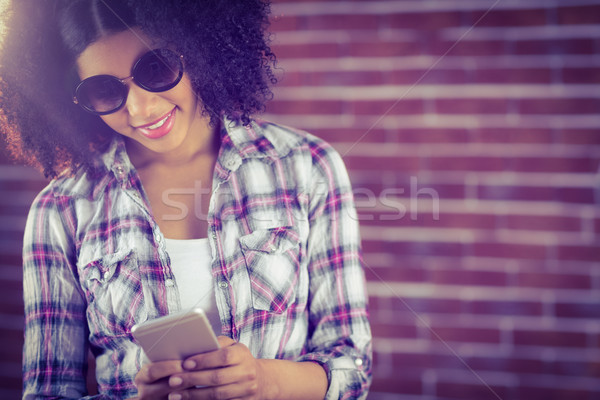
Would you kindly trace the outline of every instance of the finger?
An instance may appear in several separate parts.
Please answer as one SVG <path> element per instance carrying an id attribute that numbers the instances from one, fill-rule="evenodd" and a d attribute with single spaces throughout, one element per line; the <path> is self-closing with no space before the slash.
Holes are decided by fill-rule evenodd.
<path id="1" fill-rule="evenodd" d="M 234 344 L 237 343 L 237 342 L 230 338 L 226 336 L 218 336 L 217 339 L 218 342 L 220 347 L 226 347 Z"/>
<path id="2" fill-rule="evenodd" d="M 199 371 L 173 375 L 168 380 L 169 386 L 173 389 L 181 390 L 191 388 L 198 386 L 212 387 L 221 386 L 237 383 L 244 383 L 256 380 L 256 370 L 243 365 L 237 365 L 230 367 Z"/>
<path id="3" fill-rule="evenodd" d="M 145 365 L 142 367 L 136 376 L 134 381 L 136 385 L 153 383 L 161 379 L 176 373 L 183 372 L 182 362 L 178 360 L 174 360 L 172 361 L 167 361 L 157 362 Z"/>
<path id="4" fill-rule="evenodd" d="M 199 370 L 221 368 L 234 365 L 240 363 L 249 353 L 247 347 L 242 344 L 234 342 L 228 346 L 222 347 L 215 351 L 192 356 L 183 362 L 183 367 L 187 370 Z"/>
<path id="5" fill-rule="evenodd" d="M 173 392 L 169 395 L 169 399 L 193 400 L 200 399 L 224 399 L 231 400 L 245 398 L 255 396 L 258 391 L 258 386 L 249 383 L 245 385 L 233 384 L 219 386 L 198 388 Z"/>

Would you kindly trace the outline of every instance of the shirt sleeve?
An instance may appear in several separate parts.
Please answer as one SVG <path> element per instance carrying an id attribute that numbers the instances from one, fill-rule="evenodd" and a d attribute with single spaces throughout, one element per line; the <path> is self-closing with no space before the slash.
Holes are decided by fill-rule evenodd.
<path id="1" fill-rule="evenodd" d="M 73 251 L 72 235 L 69 228 L 64 222 L 63 213 L 69 213 L 69 199 L 56 197 L 47 187 L 35 200 L 28 216 L 24 237 L 23 258 L 23 280 L 25 315 L 23 362 L 23 400 L 54 398 L 67 399 L 82 398 L 86 393 L 87 356 L 88 350 L 87 340 L 86 301 L 79 284 Z"/>
<path id="2" fill-rule="evenodd" d="M 324 367 L 328 375 L 329 383 L 326 399 L 365 399 L 371 382 L 372 351 L 370 326 L 368 321 L 366 288 L 361 253 L 358 220 L 354 205 L 352 191 L 346 169 L 340 156 L 328 144 L 318 141 L 312 149 L 312 175 L 314 184 L 311 192 L 309 215 L 310 229 L 307 252 L 309 258 L 310 280 L 309 321 L 311 333 L 309 343 L 309 352 L 301 357 L 301 361 L 316 361 Z"/>

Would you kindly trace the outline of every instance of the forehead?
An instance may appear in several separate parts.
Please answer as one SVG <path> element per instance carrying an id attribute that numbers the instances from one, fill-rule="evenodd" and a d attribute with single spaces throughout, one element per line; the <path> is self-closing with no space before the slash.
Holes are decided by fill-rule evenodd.
<path id="1" fill-rule="evenodd" d="M 76 60 L 77 68 L 81 79 L 96 75 L 106 74 L 121 77 L 128 77 L 134 62 L 143 54 L 155 46 L 155 42 L 136 29 L 132 29 L 104 36 L 99 39 L 87 47 Z"/>

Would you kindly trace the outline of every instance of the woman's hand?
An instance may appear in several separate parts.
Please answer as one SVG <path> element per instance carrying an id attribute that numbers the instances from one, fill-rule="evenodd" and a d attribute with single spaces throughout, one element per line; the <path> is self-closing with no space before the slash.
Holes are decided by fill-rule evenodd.
<path id="1" fill-rule="evenodd" d="M 262 367 L 261 361 L 254 358 L 246 346 L 220 335 L 218 339 L 221 348 L 215 351 L 193 356 L 187 359 L 181 364 L 184 370 L 172 373 L 168 381 L 171 392 L 168 400 L 189 399 L 265 399 L 270 397 L 267 392 L 269 387 L 266 383 L 267 378 Z"/>
<path id="2" fill-rule="evenodd" d="M 165 361 L 152 363 L 144 365 L 137 374 L 134 381 L 138 391 L 138 396 L 134 399 L 138 400 L 151 399 L 166 399 L 168 395 L 172 390 L 168 383 L 168 378 L 172 375 L 184 371 L 181 360 Z"/>
<path id="3" fill-rule="evenodd" d="M 312 362 L 297 362 L 281 360 L 255 359 L 246 346 L 223 336 L 218 337 L 220 349 L 215 351 L 196 355 L 183 361 L 166 361 L 145 365 L 136 376 L 135 381 L 138 388 L 138 400 L 157 399 L 181 400 L 188 399 L 228 399 L 265 400 L 281 398 L 306 400 L 311 399 L 323 399 L 327 390 L 328 383 L 325 371 L 319 364 Z"/>

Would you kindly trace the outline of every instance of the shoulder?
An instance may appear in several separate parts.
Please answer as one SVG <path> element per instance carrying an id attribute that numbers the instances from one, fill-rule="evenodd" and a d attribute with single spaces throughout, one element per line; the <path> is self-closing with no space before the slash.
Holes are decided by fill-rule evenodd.
<path id="1" fill-rule="evenodd" d="M 255 120 L 252 125 L 257 133 L 257 136 L 263 136 L 269 141 L 279 156 L 283 157 L 291 153 L 302 153 L 314 160 L 332 158 L 341 158 L 336 150 L 326 141 L 321 138 L 303 130 L 272 122 L 263 120 Z"/>
<path id="2" fill-rule="evenodd" d="M 325 185 L 331 190 L 350 190 L 351 185 L 343 159 L 339 152 L 328 142 L 308 132 L 267 121 L 257 120 L 253 122 L 259 141 L 261 136 L 265 138 L 272 147 L 277 157 L 295 165 L 295 169 L 298 174 L 297 179 L 304 175 L 307 186 Z"/>
<path id="3" fill-rule="evenodd" d="M 107 175 L 98 171 L 79 169 L 73 173 L 68 175 L 62 175 L 52 180 L 42 191 L 38 197 L 45 198 L 50 196 L 59 199 L 71 199 L 86 198 L 90 199 L 95 197 L 101 187 L 105 186 Z"/>

